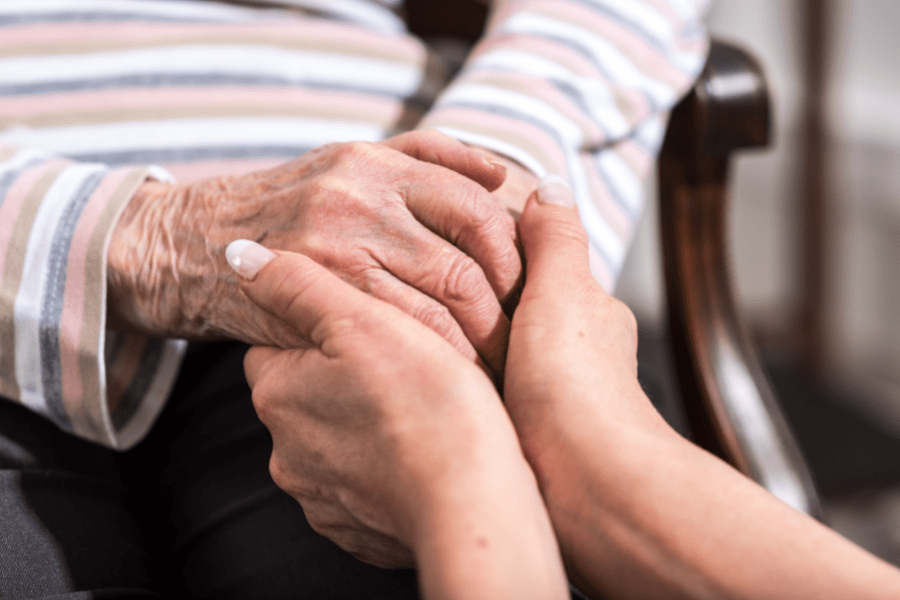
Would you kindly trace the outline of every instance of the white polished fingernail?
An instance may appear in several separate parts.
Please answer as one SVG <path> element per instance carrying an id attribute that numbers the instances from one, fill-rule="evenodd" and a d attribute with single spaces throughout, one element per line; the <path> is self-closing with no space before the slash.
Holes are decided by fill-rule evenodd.
<path id="1" fill-rule="evenodd" d="M 551 174 L 542 178 L 539 184 L 537 192 L 537 199 L 539 203 L 557 205 L 572 208 L 575 204 L 572 189 L 568 181 L 559 175 Z"/>
<path id="2" fill-rule="evenodd" d="M 277 256 L 277 255 L 259 244 L 250 240 L 240 239 L 230 243 L 226 249 L 226 258 L 229 265 L 242 277 L 249 280 L 253 279 L 260 269 Z"/>

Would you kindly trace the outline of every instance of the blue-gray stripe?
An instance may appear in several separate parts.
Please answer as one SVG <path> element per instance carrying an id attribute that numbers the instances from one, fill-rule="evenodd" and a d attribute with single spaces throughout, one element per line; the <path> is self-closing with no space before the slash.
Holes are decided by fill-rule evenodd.
<path id="1" fill-rule="evenodd" d="M 233 160 L 259 158 L 271 158 L 290 159 L 301 155 L 313 149 L 313 146 L 305 145 L 290 146 L 268 145 L 260 146 L 228 146 L 146 149 L 118 150 L 74 154 L 68 157 L 83 162 L 98 162 L 114 166 L 119 166 L 135 164 L 193 162 L 218 159 Z"/>
<path id="2" fill-rule="evenodd" d="M 118 433 L 131 420 L 148 392 L 163 357 L 164 340 L 157 338 L 150 338 L 147 343 L 142 353 L 137 371 L 128 388 L 119 401 L 116 409 L 111 416 L 113 427 Z"/>
<path id="3" fill-rule="evenodd" d="M 593 113 L 587 101 L 577 88 L 567 81 L 551 78 L 549 81 L 576 106 L 588 117 L 592 117 Z M 612 138 L 621 135 L 619 132 L 612 132 L 605 128 L 602 123 L 595 119 L 591 119 L 597 127 L 601 130 L 604 140 L 608 140 Z"/>
<path id="4" fill-rule="evenodd" d="M 630 30 L 641 38 L 648 44 L 663 54 L 667 54 L 667 44 L 642 27 L 641 23 L 632 20 L 604 3 L 593 1 L 595 0 L 570 0 L 587 7 L 594 12 L 600 13 Z"/>
<path id="5" fill-rule="evenodd" d="M 609 84 L 618 85 L 618 79 L 601 64 L 594 53 L 588 48 L 570 39 L 554 36 L 538 32 L 532 34 L 552 41 L 560 46 L 564 46 L 574 51 L 584 57 L 591 65 L 596 70 L 601 74 L 602 78 L 606 80 Z M 649 91 L 636 88 L 635 90 L 645 98 L 653 111 L 656 112 L 660 110 L 656 101 L 649 93 Z"/>
<path id="6" fill-rule="evenodd" d="M 0 85 L 0 96 L 13 97 L 93 90 L 190 86 L 232 86 L 303 87 L 316 90 L 347 91 L 396 99 L 424 101 L 424 99 L 392 87 L 390 81 L 385 81 L 383 86 L 361 86 L 348 83 L 306 78 L 296 78 L 238 73 L 162 73 L 141 73 L 84 79 L 66 80 L 47 80 L 25 83 L 17 83 Z"/>
<path id="7" fill-rule="evenodd" d="M 106 174 L 105 170 L 92 173 L 85 178 L 78 190 L 64 209 L 52 238 L 47 270 L 41 308 L 39 328 L 42 385 L 49 415 L 56 423 L 65 429 L 71 431 L 71 423 L 63 405 L 61 383 L 61 356 L 59 335 L 67 273 L 66 269 L 71 243 L 79 219 L 86 204 L 103 179 Z"/>
<path id="8" fill-rule="evenodd" d="M 505 106 L 483 103 L 463 101 L 453 102 L 440 103 L 439 108 L 450 107 L 466 108 L 510 118 L 522 122 L 531 124 L 541 129 L 548 134 L 559 148 L 567 148 L 569 145 L 560 136 L 557 130 L 545 122 L 531 116 Z"/>
<path id="9" fill-rule="evenodd" d="M 0 14 L 0 26 L 18 26 L 45 23 L 67 23 L 78 22 L 95 23 L 129 21 L 138 22 L 165 23 L 231 23 L 234 19 L 165 15 L 127 11 L 63 11 L 61 12 L 44 12 L 5 14 Z"/>
<path id="10" fill-rule="evenodd" d="M 22 166 L 7 171 L 0 176 L 0 207 L 4 203 L 7 195 L 17 179 L 27 170 L 39 165 L 47 160 L 46 158 L 36 158 L 26 162 Z"/>

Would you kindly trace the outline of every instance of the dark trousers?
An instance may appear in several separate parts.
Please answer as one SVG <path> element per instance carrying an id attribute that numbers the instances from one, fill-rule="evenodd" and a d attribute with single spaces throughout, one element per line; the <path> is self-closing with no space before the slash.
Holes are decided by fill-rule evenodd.
<path id="1" fill-rule="evenodd" d="M 0 400 L 0 598 L 180 598 L 405 599 L 417 597 L 414 572 L 382 570 L 359 562 L 311 529 L 298 503 L 275 487 L 267 471 L 272 441 L 253 410 L 241 365 L 246 346 L 224 344 L 192 344 L 169 404 L 146 440 L 129 452 L 119 454 L 73 438 L 22 407 Z"/>

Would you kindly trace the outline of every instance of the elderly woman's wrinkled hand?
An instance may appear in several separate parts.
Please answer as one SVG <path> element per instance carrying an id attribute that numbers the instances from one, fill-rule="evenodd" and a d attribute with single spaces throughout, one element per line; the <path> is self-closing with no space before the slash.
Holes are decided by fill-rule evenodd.
<path id="1" fill-rule="evenodd" d="M 224 262 L 224 248 L 232 239 L 253 239 L 267 247 L 300 252 L 316 260 L 358 288 L 395 305 L 434 329 L 470 359 L 483 361 L 495 374 L 503 370 L 509 325 L 503 306 L 513 297 L 521 283 L 521 263 L 515 240 L 515 222 L 490 192 L 503 183 L 506 169 L 473 149 L 431 130 L 407 133 L 377 144 L 357 142 L 327 145 L 271 170 L 180 185 L 147 182 L 128 206 L 117 227 L 108 252 L 110 324 L 153 334 L 200 339 L 234 338 L 252 343 L 292 347 L 309 344 L 246 300 Z"/>

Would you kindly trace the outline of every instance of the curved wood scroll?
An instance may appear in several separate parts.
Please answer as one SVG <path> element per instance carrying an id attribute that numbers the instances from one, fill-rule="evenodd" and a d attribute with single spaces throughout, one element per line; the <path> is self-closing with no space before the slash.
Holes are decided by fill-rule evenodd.
<path id="1" fill-rule="evenodd" d="M 759 65 L 743 51 L 714 41 L 705 70 L 691 93 L 673 111 L 659 161 L 660 211 L 671 342 L 686 412 L 696 443 L 717 454 L 789 504 L 819 518 L 822 512 L 812 480 L 767 380 L 734 299 L 728 265 L 728 247 L 726 233 L 726 183 L 730 154 L 737 149 L 767 145 L 769 136 L 769 104 L 765 81 Z"/>

